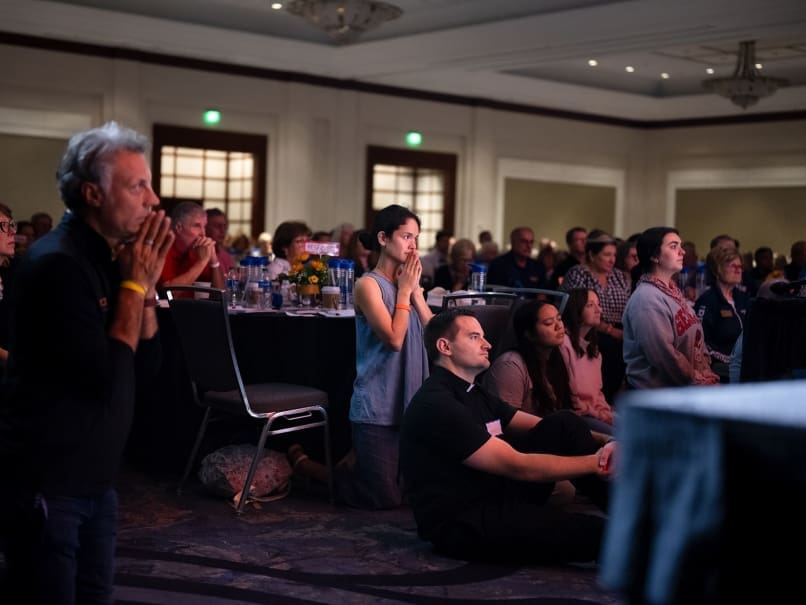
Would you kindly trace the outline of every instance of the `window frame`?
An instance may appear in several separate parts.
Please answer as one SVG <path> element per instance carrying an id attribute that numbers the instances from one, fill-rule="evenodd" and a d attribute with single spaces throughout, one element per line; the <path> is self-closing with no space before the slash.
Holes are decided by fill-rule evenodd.
<path id="1" fill-rule="evenodd" d="M 250 225 L 252 233 L 246 234 L 253 239 L 265 230 L 266 194 L 268 136 L 225 131 L 160 124 L 153 124 L 153 133 L 152 172 L 154 192 L 161 197 L 161 151 L 163 146 L 184 147 L 225 151 L 251 153 L 254 157 L 254 195 Z"/>
<path id="2" fill-rule="evenodd" d="M 372 206 L 374 188 L 373 184 L 374 168 L 375 164 L 383 164 L 401 166 L 418 169 L 438 170 L 444 172 L 445 178 L 443 196 L 443 212 L 442 229 L 454 232 L 456 193 L 456 176 L 458 160 L 457 154 L 404 149 L 373 145 L 368 145 L 366 157 L 365 192 L 365 224 L 370 228 L 377 212 Z"/>

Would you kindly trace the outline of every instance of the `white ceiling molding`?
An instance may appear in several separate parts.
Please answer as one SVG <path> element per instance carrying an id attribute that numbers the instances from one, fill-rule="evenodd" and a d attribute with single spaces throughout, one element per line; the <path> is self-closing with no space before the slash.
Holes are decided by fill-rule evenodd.
<path id="1" fill-rule="evenodd" d="M 138 14 L 84 6 L 80 0 L 0 0 L 0 30 L 27 35 L 157 53 L 171 56 L 405 88 L 635 121 L 666 121 L 806 110 L 806 75 L 806 44 L 806 3 L 802 0 L 748 0 L 738 4 L 732 0 L 643 0 L 584 3 L 572 0 L 558 0 L 532 12 L 520 5 L 520 17 L 489 21 L 489 9 L 471 26 L 465 11 L 480 10 L 481 3 L 430 0 L 427 10 L 420 2 L 401 0 L 404 10 L 411 9 L 412 25 L 395 33 L 394 27 L 375 29 L 367 42 L 338 47 L 301 38 L 293 16 L 268 9 L 259 13 L 277 35 L 263 35 L 238 29 L 237 20 L 210 19 L 216 8 L 221 11 L 221 0 L 176 0 L 189 13 L 187 22 L 155 17 L 157 3 L 132 0 L 97 5 L 140 10 Z M 782 67 L 793 84 L 745 111 L 702 89 L 699 84 L 706 76 L 703 63 L 687 58 L 741 39 L 759 39 L 758 52 L 766 45 L 779 45 L 778 62 L 770 61 L 769 76 Z M 603 65 L 594 80 L 585 59 L 596 56 Z M 245 10 L 254 3 L 241 1 L 230 5 L 229 13 Z M 634 75 L 626 75 L 622 63 L 629 60 L 639 66 Z M 431 11 L 442 27 L 427 27 L 426 11 Z M 659 72 L 672 71 L 671 85 L 664 89 Z M 206 13 L 208 25 L 199 25 Z M 689 90 L 694 94 L 673 96 Z"/>

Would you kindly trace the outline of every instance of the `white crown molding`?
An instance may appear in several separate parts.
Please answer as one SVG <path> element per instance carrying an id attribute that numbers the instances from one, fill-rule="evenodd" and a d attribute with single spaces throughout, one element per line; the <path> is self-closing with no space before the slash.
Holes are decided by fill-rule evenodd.
<path id="1" fill-rule="evenodd" d="M 691 25 L 690 20 L 669 18 L 660 0 L 643 0 L 627 11 L 617 3 L 561 12 L 336 47 L 102 10 L 43 0 L 0 0 L 0 29 L 35 36 L 153 52 L 174 56 L 406 88 L 628 120 L 656 121 L 750 115 L 756 113 L 802 111 L 806 106 L 806 86 L 784 88 L 745 111 L 725 99 L 709 93 L 677 97 L 658 98 L 512 75 L 495 70 L 536 65 L 542 62 L 586 56 L 596 48 L 603 52 L 656 49 L 658 42 L 692 43 L 772 24 L 796 29 L 806 23 L 802 1 L 782 0 L 771 4 L 751 25 L 747 14 L 732 10 L 729 0 L 678 0 L 677 12 L 685 10 L 702 16 L 702 23 Z M 614 19 L 616 12 L 627 19 Z"/>

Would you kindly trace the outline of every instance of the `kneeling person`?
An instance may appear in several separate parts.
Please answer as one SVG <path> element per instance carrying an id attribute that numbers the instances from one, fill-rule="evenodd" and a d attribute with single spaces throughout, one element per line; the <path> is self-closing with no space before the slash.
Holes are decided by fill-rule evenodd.
<path id="1" fill-rule="evenodd" d="M 583 421 L 571 412 L 559 412 L 543 419 L 513 408 L 474 383 L 475 377 L 489 366 L 489 347 L 479 323 L 468 310 L 456 308 L 435 315 L 425 330 L 425 344 L 434 369 L 405 412 L 401 428 L 401 469 L 421 538 L 431 541 L 437 550 L 447 555 L 466 559 L 525 560 L 540 562 L 592 561 L 598 557 L 604 526 L 602 516 L 567 512 L 546 504 L 556 481 L 568 479 L 603 510 L 607 500 L 607 484 L 614 444 L 603 446 L 604 436 L 592 434 Z"/>

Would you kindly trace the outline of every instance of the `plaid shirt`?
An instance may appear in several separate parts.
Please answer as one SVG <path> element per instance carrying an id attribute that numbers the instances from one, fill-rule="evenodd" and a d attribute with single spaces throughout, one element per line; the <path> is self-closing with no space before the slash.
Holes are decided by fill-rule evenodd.
<path id="1" fill-rule="evenodd" d="M 567 272 L 561 285 L 561 290 L 568 291 L 581 288 L 595 291 L 599 298 L 602 315 L 602 320 L 612 324 L 621 324 L 622 316 L 631 292 L 630 284 L 621 270 L 615 268 L 607 276 L 606 285 L 604 289 L 586 265 L 581 264 L 573 267 Z"/>

